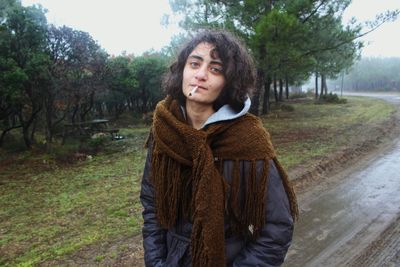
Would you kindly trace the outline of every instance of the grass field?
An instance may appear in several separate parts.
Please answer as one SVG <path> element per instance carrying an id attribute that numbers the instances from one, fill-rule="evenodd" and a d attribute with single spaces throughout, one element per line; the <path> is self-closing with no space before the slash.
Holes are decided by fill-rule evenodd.
<path id="1" fill-rule="evenodd" d="M 347 104 L 316 104 L 312 101 L 289 104 L 294 108 L 294 112 L 288 112 L 276 110 L 271 114 L 263 118 L 264 124 L 271 134 L 274 143 L 279 154 L 280 159 L 286 168 L 291 168 L 295 166 L 327 154 L 341 149 L 349 144 L 356 143 L 365 139 L 369 129 L 378 128 L 387 121 L 395 109 L 384 101 L 366 98 L 357 97 L 349 97 Z"/>
<path id="2" fill-rule="evenodd" d="M 0 150 L 0 266 L 31 266 L 54 260 L 61 261 L 73 256 L 76 252 L 89 246 L 99 246 L 125 236 L 134 236 L 140 234 L 141 224 L 141 206 L 139 201 L 140 181 L 146 152 L 143 146 L 149 127 L 122 128 L 121 130 L 126 139 L 106 142 L 104 152 L 93 154 L 66 155 L 77 159 L 63 162 L 57 161 L 55 156 L 42 153 L 36 150 L 13 153 Z M 277 149 L 281 163 L 289 169 L 335 151 L 364 137 L 370 128 L 379 127 L 386 122 L 394 111 L 393 107 L 383 101 L 364 98 L 349 97 L 347 104 L 315 104 L 313 100 L 284 104 L 292 106 L 293 112 L 284 107 L 275 107 L 272 113 L 262 118 L 265 125 L 271 134 L 273 143 Z M 100 263 L 105 259 L 116 257 L 116 253 L 106 254 L 93 252 L 93 261 Z M 121 246 L 120 251 L 127 249 Z"/>

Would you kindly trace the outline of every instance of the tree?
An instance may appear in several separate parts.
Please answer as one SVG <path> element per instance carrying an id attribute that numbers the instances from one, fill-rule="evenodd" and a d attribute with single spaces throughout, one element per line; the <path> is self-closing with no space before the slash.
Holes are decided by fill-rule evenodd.
<path id="1" fill-rule="evenodd" d="M 161 86 L 162 78 L 164 74 L 167 69 L 167 65 L 168 59 L 164 55 L 157 53 L 146 53 L 139 57 L 135 58 L 131 65 L 132 70 L 138 82 L 137 89 L 135 93 L 134 98 L 136 105 L 140 110 L 139 111 L 143 113 L 146 113 L 154 109 L 156 104 L 162 97 Z"/>
<path id="2" fill-rule="evenodd" d="M 344 69 L 349 68 L 359 56 L 363 43 L 356 40 L 360 34 L 362 27 L 358 25 L 344 27 L 342 24 L 342 19 L 341 15 L 350 3 L 350 1 L 340 1 L 326 7 L 323 12 L 312 17 L 309 17 L 307 21 L 311 31 L 314 35 L 309 38 L 315 38 L 319 41 L 310 45 L 306 49 L 308 55 L 312 56 L 315 63 L 312 68 L 317 80 L 319 75 L 321 79 L 321 93 L 318 95 L 318 81 L 316 81 L 316 89 L 315 94 L 317 99 L 327 93 L 326 78 L 335 77 Z"/>
<path id="3" fill-rule="evenodd" d="M 110 59 L 107 61 L 108 77 L 107 81 L 108 85 L 108 91 L 100 101 L 106 103 L 107 108 L 111 114 L 112 111 L 117 118 L 127 107 L 133 111 L 134 96 L 138 86 L 138 82 L 131 67 L 132 62 L 135 58 L 132 56 L 119 56 Z"/>
<path id="4" fill-rule="evenodd" d="M 47 33 L 47 45 L 46 52 L 49 56 L 51 63 L 49 67 L 49 71 L 51 78 L 51 84 L 46 88 L 45 93 L 42 99 L 45 107 L 46 129 L 46 141 L 51 142 L 58 124 L 67 119 L 74 122 L 76 120 L 83 121 L 89 112 L 93 111 L 95 100 L 95 96 L 105 90 L 104 81 L 106 60 L 108 56 L 92 38 L 88 33 L 75 30 L 66 26 L 60 27 L 49 25 Z"/>
<path id="5" fill-rule="evenodd" d="M 47 85 L 48 77 L 46 67 L 49 62 L 47 56 L 44 52 L 45 45 L 46 21 L 44 14 L 44 10 L 40 7 L 23 7 L 18 3 L 14 4 L 2 14 L 3 18 L 0 27 L 1 40 L 0 47 L 0 61 L 4 72 L 1 78 L 0 84 L 3 84 L 0 90 L 2 91 L 1 104 L 5 109 L 6 118 L 3 121 L 3 131 L 2 138 L 4 138 L 6 132 L 12 128 L 21 127 L 24 141 L 26 146 L 30 147 L 34 139 L 35 127 L 35 123 L 42 108 L 41 101 L 42 87 Z M 4 114 L 0 117 L 4 118 Z"/>
<path id="6" fill-rule="evenodd" d="M 306 29 L 293 14 L 289 14 L 287 11 L 276 8 L 272 10 L 266 15 L 261 18 L 256 28 L 250 44 L 254 51 L 260 67 L 266 78 L 265 90 L 268 90 L 272 80 L 274 87 L 275 102 L 282 101 L 283 81 L 298 82 L 307 77 L 313 62 L 310 57 L 302 56 L 302 51 L 304 44 L 303 37 L 306 33 Z M 263 113 L 268 113 L 269 93 L 266 91 L 263 101 Z M 278 95 L 276 83 L 279 79 L 280 90 Z"/>
<path id="7" fill-rule="evenodd" d="M 224 6 L 218 1 L 202 0 L 171 0 L 169 1 L 172 11 L 179 14 L 183 16 L 183 20 L 179 24 L 183 29 L 195 31 L 199 29 L 208 28 L 219 28 L 224 27 L 222 10 L 219 9 Z"/>
<path id="8" fill-rule="evenodd" d="M 164 73 L 167 69 L 167 64 L 169 57 L 162 53 L 157 53 L 150 51 L 137 57 L 126 55 L 110 58 L 107 63 L 108 76 L 107 81 L 108 90 L 99 101 L 105 103 L 108 111 L 118 117 L 120 114 L 128 109 L 134 112 L 146 113 L 154 109 L 156 104 L 162 98 L 161 86 L 162 78 Z"/>

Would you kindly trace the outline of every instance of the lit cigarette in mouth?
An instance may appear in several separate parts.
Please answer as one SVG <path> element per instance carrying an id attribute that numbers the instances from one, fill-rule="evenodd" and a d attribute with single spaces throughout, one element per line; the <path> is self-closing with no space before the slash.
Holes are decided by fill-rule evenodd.
<path id="1" fill-rule="evenodd" d="M 190 91 L 189 96 L 191 96 L 195 93 L 198 88 L 198 86 L 196 86 Z"/>

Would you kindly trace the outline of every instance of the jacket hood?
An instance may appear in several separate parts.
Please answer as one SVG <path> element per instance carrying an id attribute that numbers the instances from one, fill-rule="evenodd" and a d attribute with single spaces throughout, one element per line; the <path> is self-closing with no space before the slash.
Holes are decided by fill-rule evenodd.
<path id="1" fill-rule="evenodd" d="M 210 124 L 222 121 L 230 120 L 238 118 L 246 114 L 249 110 L 251 105 L 251 101 L 249 97 L 245 101 L 243 109 L 239 112 L 237 112 L 234 110 L 228 105 L 227 104 L 223 106 L 216 112 L 209 117 L 205 123 L 202 128 L 206 127 Z"/>

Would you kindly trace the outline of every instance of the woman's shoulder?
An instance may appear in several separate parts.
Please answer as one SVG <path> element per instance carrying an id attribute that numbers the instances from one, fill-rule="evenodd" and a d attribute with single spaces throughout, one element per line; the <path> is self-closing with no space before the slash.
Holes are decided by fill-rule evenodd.
<path id="1" fill-rule="evenodd" d="M 241 128 L 243 129 L 247 129 L 247 131 L 255 131 L 255 133 L 265 133 L 269 134 L 263 123 L 262 119 L 259 117 L 255 115 L 250 113 L 247 113 L 241 117 L 236 119 L 236 123 L 234 123 L 233 127 Z"/>

